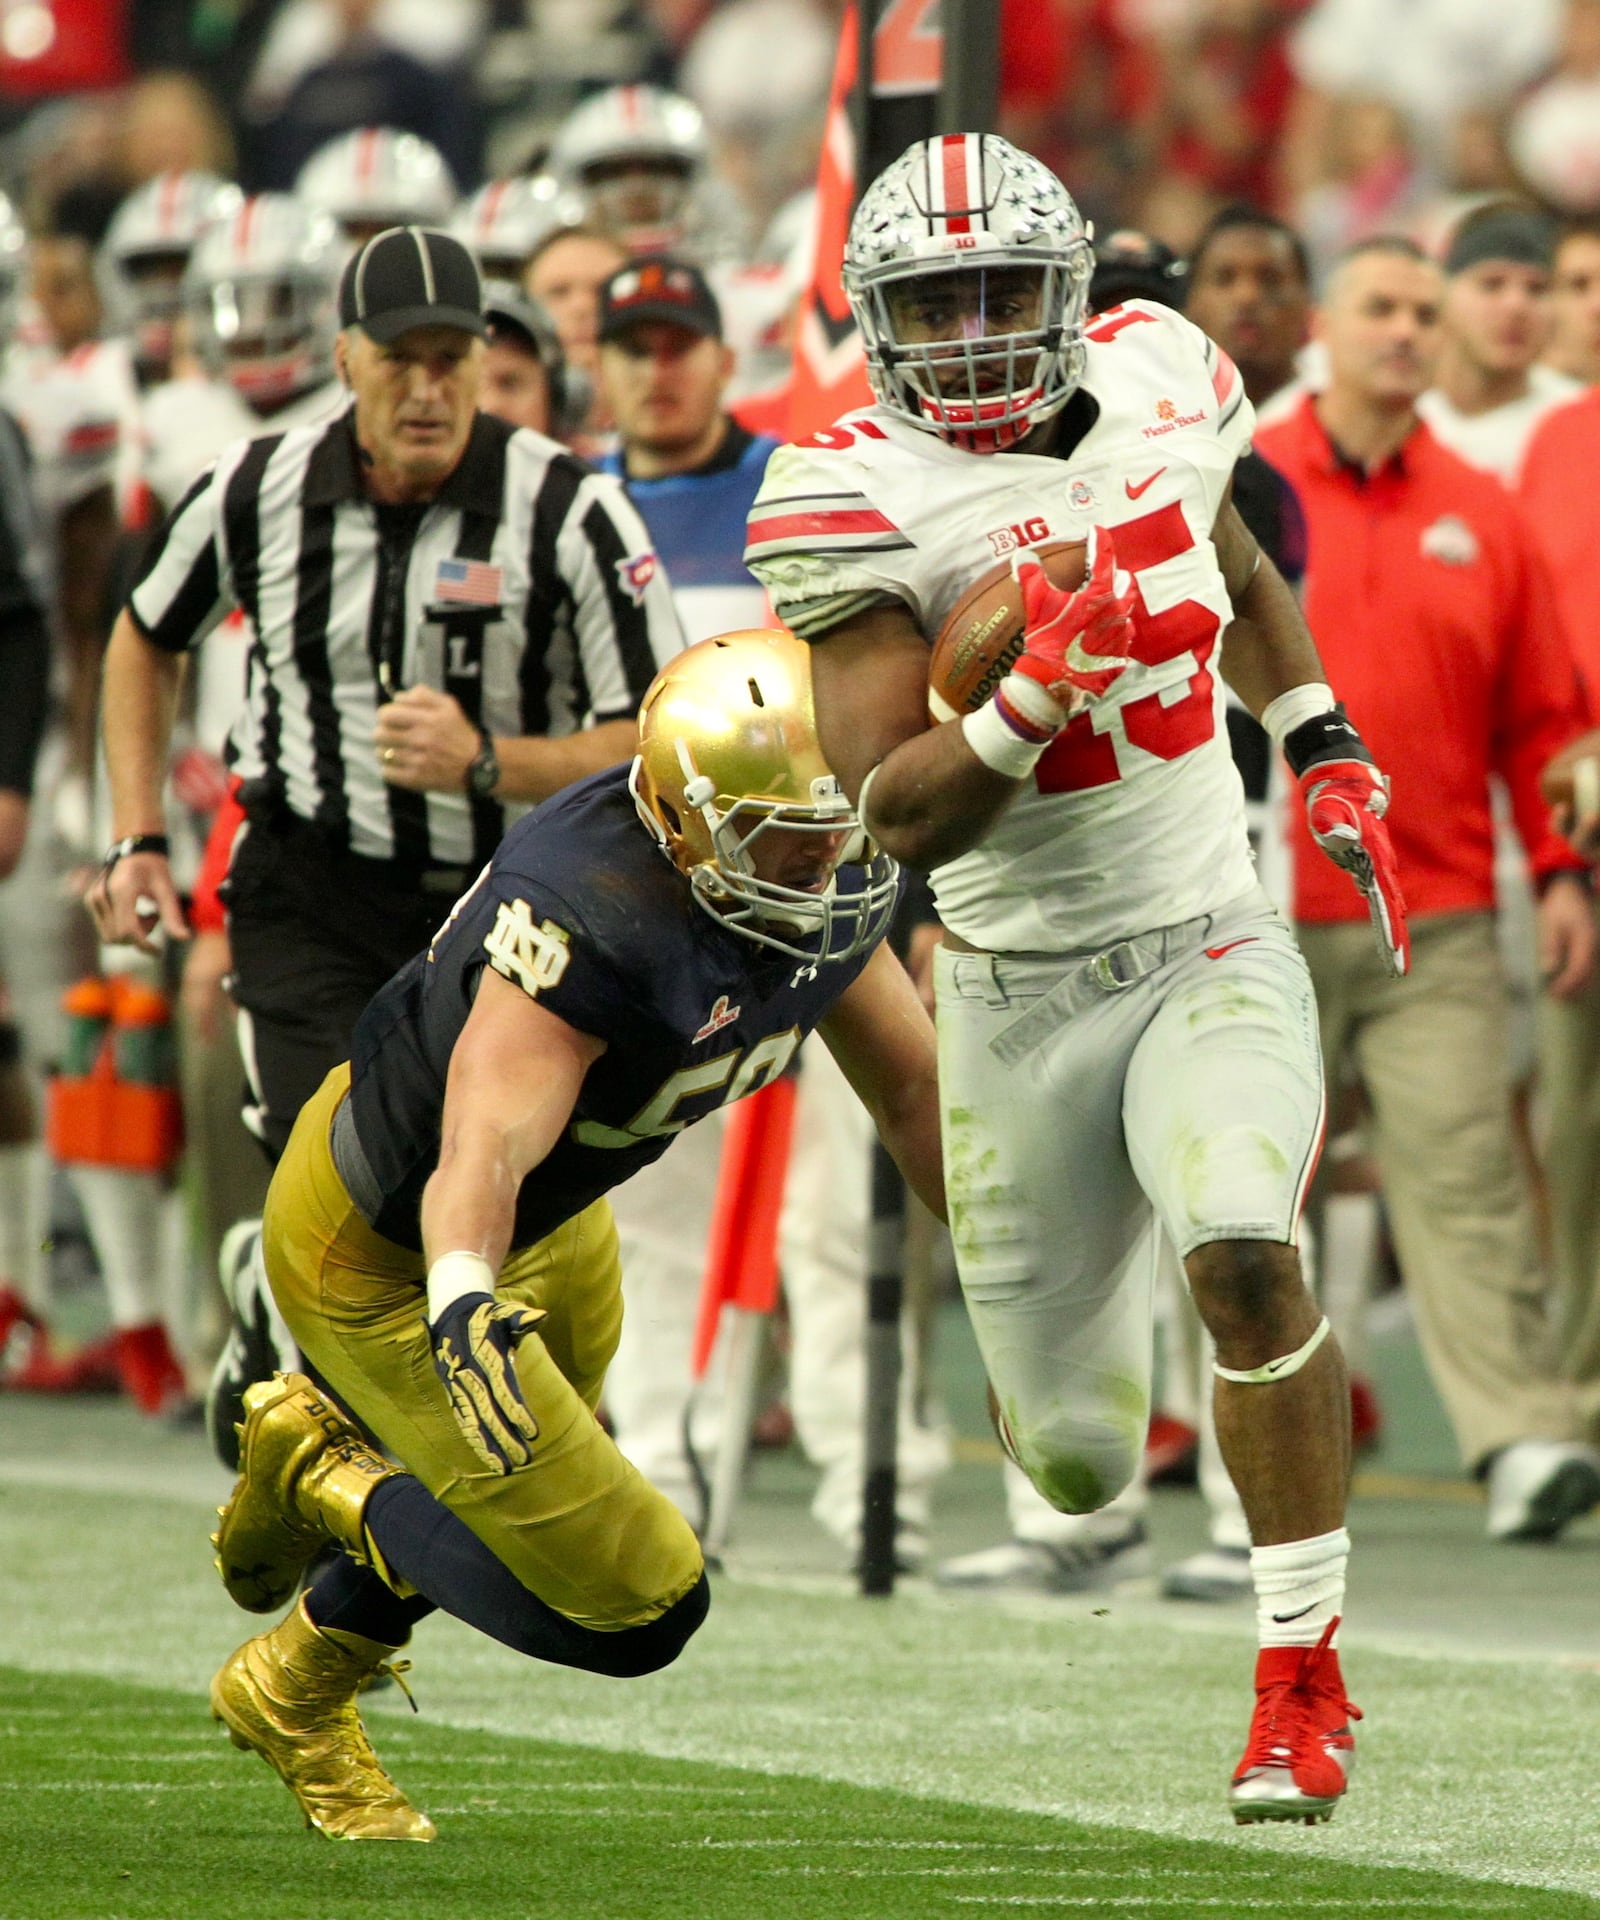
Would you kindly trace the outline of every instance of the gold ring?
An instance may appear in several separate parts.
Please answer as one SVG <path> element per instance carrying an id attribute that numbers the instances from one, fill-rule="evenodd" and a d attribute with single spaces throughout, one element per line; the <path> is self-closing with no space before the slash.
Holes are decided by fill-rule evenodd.
<path id="1" fill-rule="evenodd" d="M 393 762 L 396 756 L 396 750 L 391 746 L 383 749 L 381 755 L 382 762 L 387 765 Z"/>

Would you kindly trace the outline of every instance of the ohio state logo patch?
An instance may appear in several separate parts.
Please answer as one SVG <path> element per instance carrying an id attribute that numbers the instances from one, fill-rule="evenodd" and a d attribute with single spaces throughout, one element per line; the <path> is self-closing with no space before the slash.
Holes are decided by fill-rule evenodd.
<path id="1" fill-rule="evenodd" d="M 620 560 L 615 563 L 620 587 L 630 598 L 636 606 L 641 604 L 645 593 L 658 569 L 657 555 L 652 551 Z"/>

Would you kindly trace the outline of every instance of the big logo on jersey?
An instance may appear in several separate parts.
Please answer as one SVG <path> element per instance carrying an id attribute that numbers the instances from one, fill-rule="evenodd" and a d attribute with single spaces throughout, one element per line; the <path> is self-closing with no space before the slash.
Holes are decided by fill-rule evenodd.
<path id="1" fill-rule="evenodd" d="M 571 958 L 569 932 L 547 917 L 535 927 L 527 901 L 520 900 L 501 902 L 492 928 L 482 943 L 494 969 L 523 988 L 531 998 L 559 983 Z"/>

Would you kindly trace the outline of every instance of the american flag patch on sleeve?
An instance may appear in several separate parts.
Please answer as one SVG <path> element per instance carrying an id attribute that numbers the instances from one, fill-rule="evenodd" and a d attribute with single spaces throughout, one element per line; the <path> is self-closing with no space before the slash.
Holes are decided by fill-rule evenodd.
<path id="1" fill-rule="evenodd" d="M 433 602 L 494 606 L 501 602 L 503 569 L 485 562 L 446 558 L 438 562 L 433 591 Z"/>

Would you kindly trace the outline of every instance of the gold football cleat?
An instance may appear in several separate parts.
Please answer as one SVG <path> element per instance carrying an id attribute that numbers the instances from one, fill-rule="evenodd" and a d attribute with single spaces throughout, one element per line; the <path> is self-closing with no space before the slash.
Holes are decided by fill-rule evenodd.
<path id="1" fill-rule="evenodd" d="M 375 1486 L 400 1471 L 363 1441 L 341 1410 L 303 1375 L 288 1373 L 250 1387 L 243 1396 L 247 1416 L 241 1428 L 240 1476 L 213 1537 L 218 1571 L 231 1598 L 246 1611 L 269 1612 L 283 1605 L 294 1593 L 311 1559 L 331 1540 L 370 1565 L 375 1559 L 361 1516 Z"/>
<path id="2" fill-rule="evenodd" d="M 437 1835 L 432 1819 L 412 1805 L 379 1763 L 356 1710 L 355 1697 L 362 1680 L 373 1673 L 402 1671 L 387 1658 L 397 1650 L 353 1633 L 315 1627 L 300 1601 L 278 1626 L 245 1642 L 215 1675 L 210 1688 L 212 1716 L 227 1728 L 234 1746 L 258 1753 L 293 1792 L 309 1826 L 336 1839 L 432 1841 Z"/>

